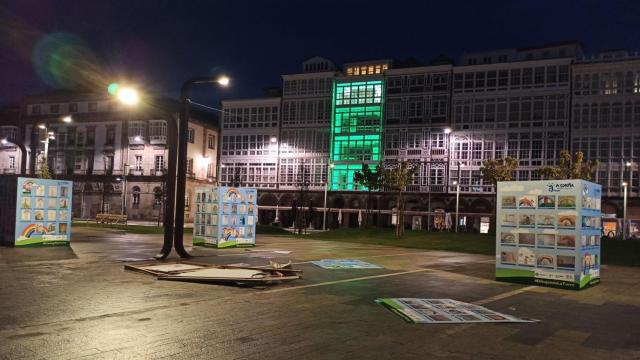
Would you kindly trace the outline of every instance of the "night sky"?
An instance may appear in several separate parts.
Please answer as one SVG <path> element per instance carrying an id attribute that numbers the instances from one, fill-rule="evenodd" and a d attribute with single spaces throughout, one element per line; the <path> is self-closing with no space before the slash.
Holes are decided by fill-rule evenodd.
<path id="1" fill-rule="evenodd" d="M 301 61 L 316 54 L 337 62 L 383 58 L 416 58 L 425 62 L 442 53 L 457 59 L 462 52 L 512 47 L 523 47 L 565 40 L 581 40 L 587 53 L 614 48 L 640 49 L 640 1 L 450 1 L 246 1 L 80 0 L 3 0 L 0 5 L 0 103 L 20 101 L 24 95 L 54 88 L 82 85 L 99 90 L 110 81 L 129 82 L 151 91 L 175 97 L 182 82 L 191 76 L 227 73 L 232 79 L 233 85 L 224 91 L 202 86 L 195 96 L 195 100 L 215 106 L 220 98 L 259 97 L 264 87 L 281 86 L 280 74 L 301 72 Z"/>

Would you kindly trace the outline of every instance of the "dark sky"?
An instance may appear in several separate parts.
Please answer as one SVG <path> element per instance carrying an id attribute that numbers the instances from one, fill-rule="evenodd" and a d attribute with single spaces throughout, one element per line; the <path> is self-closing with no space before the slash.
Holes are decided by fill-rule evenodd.
<path id="1" fill-rule="evenodd" d="M 427 61 L 441 53 L 457 58 L 462 52 L 509 47 L 521 47 L 566 40 L 582 40 L 588 53 L 607 48 L 640 48 L 640 1 L 544 1 L 540 0 L 484 1 L 372 1 L 291 1 L 237 0 L 233 1 L 157 0 L 1 0 L 0 5 L 0 103 L 19 100 L 26 94 L 80 83 L 100 89 L 112 79 L 122 82 L 126 80 L 149 90 L 177 97 L 181 82 L 195 75 L 213 75 L 224 72 L 232 77 L 232 87 L 222 90 L 200 87 L 196 100 L 215 106 L 219 98 L 250 97 L 260 96 L 264 87 L 281 85 L 280 74 L 299 72 L 304 59 L 318 54 L 338 62 L 377 58 L 403 58 L 412 56 Z"/>

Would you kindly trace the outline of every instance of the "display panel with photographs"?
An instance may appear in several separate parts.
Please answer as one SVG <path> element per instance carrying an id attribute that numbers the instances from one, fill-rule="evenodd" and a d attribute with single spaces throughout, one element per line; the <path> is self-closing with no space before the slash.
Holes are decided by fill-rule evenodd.
<path id="1" fill-rule="evenodd" d="M 71 205 L 71 196 L 72 182 L 68 181 L 58 180 L 23 178 L 17 178 L 17 185 L 19 191 L 17 191 L 15 241 L 15 246 L 63 245 L 67 245 L 70 239 Z"/>
<path id="2" fill-rule="evenodd" d="M 195 195 L 196 211 L 194 218 L 196 225 L 203 225 L 207 226 L 192 237 L 194 245 L 221 247 L 244 246 L 255 246 L 255 219 L 257 191 L 255 189 L 228 187 L 219 187 L 211 186 L 198 188 Z"/>
<path id="3" fill-rule="evenodd" d="M 600 209 L 602 190 L 600 185 L 581 180 L 541 181 L 498 182 L 497 195 L 501 205 L 497 208 L 496 255 L 496 279 L 577 289 L 598 284 L 600 277 L 600 240 L 602 224 Z"/>

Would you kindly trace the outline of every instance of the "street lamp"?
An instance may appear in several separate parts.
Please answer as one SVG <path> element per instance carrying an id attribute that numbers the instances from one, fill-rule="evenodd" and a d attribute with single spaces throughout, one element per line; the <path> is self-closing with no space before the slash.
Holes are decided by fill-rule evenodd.
<path id="1" fill-rule="evenodd" d="M 453 185 L 457 186 L 456 187 L 456 200 L 455 227 L 455 232 L 458 232 L 459 216 L 459 203 L 460 187 L 460 183 L 457 181 L 453 181 Z"/>
<path id="2" fill-rule="evenodd" d="M 331 164 L 328 164 L 327 173 L 327 178 L 325 183 L 324 196 L 323 217 L 323 230 L 326 230 L 327 205 L 328 186 L 332 171 L 335 165 L 333 163 L 329 163 Z"/>
<path id="3" fill-rule="evenodd" d="M 622 240 L 626 239 L 627 235 L 627 205 L 628 183 L 626 182 L 622 182 L 623 190 L 623 219 L 622 236 Z"/>
<path id="4" fill-rule="evenodd" d="M 187 146 L 188 130 L 189 108 L 189 96 L 192 86 L 198 84 L 216 84 L 224 87 L 229 85 L 230 79 L 224 75 L 216 79 L 209 77 L 199 77 L 193 78 L 184 82 L 181 88 L 180 107 L 180 112 L 178 128 L 178 142 L 177 165 L 174 157 L 170 153 L 169 158 L 168 192 L 171 192 L 171 188 L 175 189 L 175 196 L 170 196 L 168 201 L 170 204 L 167 208 L 170 213 L 175 213 L 175 221 L 173 241 L 173 246 L 180 257 L 191 257 L 184 248 L 183 240 L 184 230 L 184 215 L 187 160 Z M 171 244 L 167 242 L 166 236 L 161 253 L 155 257 L 162 259 L 166 258 L 169 254 L 171 249 Z"/>

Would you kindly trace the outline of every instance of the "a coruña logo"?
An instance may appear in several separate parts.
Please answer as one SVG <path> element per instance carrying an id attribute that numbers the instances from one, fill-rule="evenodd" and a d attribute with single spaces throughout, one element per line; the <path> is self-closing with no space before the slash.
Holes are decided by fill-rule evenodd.
<path id="1" fill-rule="evenodd" d="M 548 191 L 551 192 L 558 192 L 564 189 L 573 189 L 574 187 L 575 186 L 571 183 L 550 183 L 546 186 L 548 186 Z"/>

